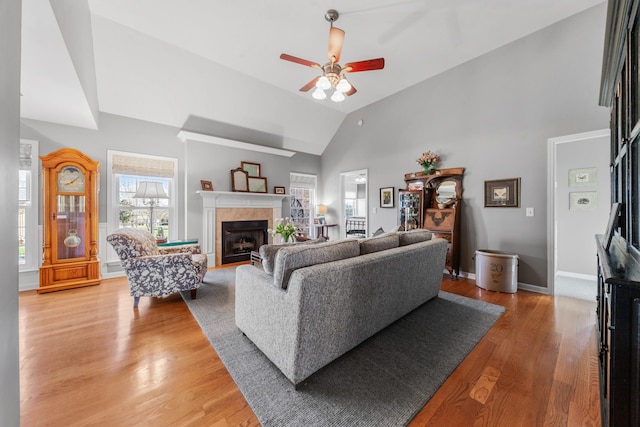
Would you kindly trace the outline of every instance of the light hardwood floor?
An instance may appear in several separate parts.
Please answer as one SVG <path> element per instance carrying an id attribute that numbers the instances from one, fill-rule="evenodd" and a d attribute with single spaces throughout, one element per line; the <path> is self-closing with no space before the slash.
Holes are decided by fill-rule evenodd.
<path id="1" fill-rule="evenodd" d="M 33 291 L 19 293 L 21 414 L 22 426 L 249 426 L 260 424 L 179 295 L 162 298 L 142 298 L 138 310 L 133 309 L 126 278 L 106 280 L 99 286 L 38 295 Z M 506 312 L 412 421 L 411 426 L 600 426 L 597 355 L 595 332 L 595 303 L 563 297 L 554 297 L 523 291 L 511 295 L 482 290 L 466 279 L 452 281 L 444 278 L 443 290 L 505 306 Z"/>

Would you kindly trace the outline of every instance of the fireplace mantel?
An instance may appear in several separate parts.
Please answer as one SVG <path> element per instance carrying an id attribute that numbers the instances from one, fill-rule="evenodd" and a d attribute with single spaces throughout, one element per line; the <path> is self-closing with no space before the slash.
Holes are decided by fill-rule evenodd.
<path id="1" fill-rule="evenodd" d="M 220 250 L 219 245 L 220 239 L 217 233 L 221 233 L 220 222 L 229 216 L 231 211 L 234 220 L 258 219 L 267 219 L 271 228 L 276 218 L 282 218 L 282 207 L 285 199 L 289 199 L 290 195 L 240 192 L 212 191 L 196 191 L 203 198 L 202 232 L 201 249 L 208 257 L 209 266 L 217 266 L 221 264 Z"/>
<path id="2" fill-rule="evenodd" d="M 214 191 L 197 191 L 203 199 L 203 208 L 261 208 L 266 207 L 277 208 L 281 208 L 283 200 L 290 197 L 289 195 L 260 193 L 238 192 Z"/>

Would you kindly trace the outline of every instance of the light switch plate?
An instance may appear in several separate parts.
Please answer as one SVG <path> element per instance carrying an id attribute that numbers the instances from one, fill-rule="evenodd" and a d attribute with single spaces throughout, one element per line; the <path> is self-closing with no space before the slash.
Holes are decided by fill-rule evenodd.
<path id="1" fill-rule="evenodd" d="M 531 217 L 533 217 L 535 213 L 534 209 L 533 207 L 530 207 L 526 208 L 526 216 Z"/>

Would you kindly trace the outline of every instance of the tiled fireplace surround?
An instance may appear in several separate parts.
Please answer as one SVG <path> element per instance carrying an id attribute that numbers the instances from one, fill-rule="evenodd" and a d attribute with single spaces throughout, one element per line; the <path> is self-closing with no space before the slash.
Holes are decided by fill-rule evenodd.
<path id="1" fill-rule="evenodd" d="M 272 194 L 216 191 L 198 191 L 203 200 L 202 227 L 201 250 L 208 255 L 208 266 L 218 266 L 222 265 L 221 246 L 221 225 L 224 221 L 268 220 L 268 228 L 272 228 L 276 218 L 282 218 L 282 203 L 289 196 Z"/>

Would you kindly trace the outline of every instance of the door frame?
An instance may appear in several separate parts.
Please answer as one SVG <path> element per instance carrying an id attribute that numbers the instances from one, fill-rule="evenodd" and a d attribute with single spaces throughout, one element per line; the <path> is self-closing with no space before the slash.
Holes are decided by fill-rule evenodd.
<path id="1" fill-rule="evenodd" d="M 610 129 L 600 129 L 600 130 L 549 138 L 547 144 L 547 246 L 547 294 L 555 295 L 555 281 L 557 261 L 557 214 L 555 201 L 556 197 L 557 168 L 556 155 L 557 148 L 559 144 L 584 141 L 599 138 L 610 137 Z"/>
<path id="2" fill-rule="evenodd" d="M 366 234 L 368 237 L 369 222 L 368 218 L 369 214 L 369 183 L 368 168 L 355 170 L 340 173 L 340 211 L 338 216 L 340 221 L 339 224 L 340 238 L 346 238 L 346 233 L 345 226 L 346 222 L 345 209 L 345 181 L 347 176 L 355 176 L 364 174 L 366 177 L 366 193 L 365 210 L 366 230 Z"/>

